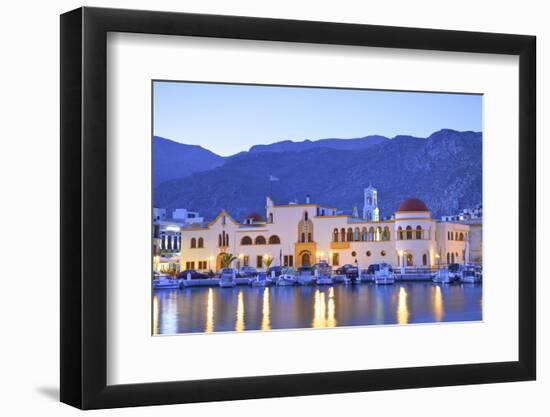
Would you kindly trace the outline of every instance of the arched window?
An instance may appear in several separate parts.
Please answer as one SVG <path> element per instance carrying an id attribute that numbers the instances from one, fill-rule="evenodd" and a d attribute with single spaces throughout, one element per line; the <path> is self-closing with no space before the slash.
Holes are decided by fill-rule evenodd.
<path id="1" fill-rule="evenodd" d="M 257 236 L 255 239 L 255 244 L 258 245 L 264 245 L 266 244 L 266 240 L 265 237 L 261 236 Z"/>
<path id="2" fill-rule="evenodd" d="M 201 236 L 198 240 L 198 248 L 203 248 L 204 246 L 204 240 Z"/>
<path id="3" fill-rule="evenodd" d="M 244 236 L 241 240 L 241 245 L 252 245 L 252 239 L 248 236 Z"/>
<path id="4" fill-rule="evenodd" d="M 450 264 L 450 253 L 447 253 L 447 264 Z"/>
<path id="5" fill-rule="evenodd" d="M 368 228 L 364 227 L 362 228 L 361 239 L 362 241 L 366 241 L 367 239 L 367 234 L 368 236 L 367 229 Z"/>
<path id="6" fill-rule="evenodd" d="M 451 263 L 455 263 L 455 254 L 453 253 L 451 253 Z"/>
<path id="7" fill-rule="evenodd" d="M 382 231 L 381 227 L 377 227 L 376 230 L 375 240 L 377 241 L 381 241 Z"/>
<path id="8" fill-rule="evenodd" d="M 344 228 L 342 228 L 340 234 L 341 232 L 341 241 L 344 242 L 346 241 L 346 233 Z"/>
<path id="9" fill-rule="evenodd" d="M 422 239 L 422 229 L 420 225 L 419 224 L 416 228 L 416 234 L 415 238 L 418 240 Z"/>
<path id="10" fill-rule="evenodd" d="M 190 247 L 192 248 L 196 248 L 196 238 L 192 238 L 190 243 Z"/>
<path id="11" fill-rule="evenodd" d="M 305 233 L 301 233 L 301 242 L 304 243 L 305 241 Z"/>
<path id="12" fill-rule="evenodd" d="M 170 235 L 168 235 L 168 250 L 172 250 L 172 236 Z"/>
<path id="13" fill-rule="evenodd" d="M 464 233 L 460 233 L 459 238 L 461 241 L 464 241 Z"/>
<path id="14" fill-rule="evenodd" d="M 338 242 L 339 238 L 339 233 L 337 228 L 336 227 L 333 231 L 333 240 L 334 242 Z"/>
<path id="15" fill-rule="evenodd" d="M 353 232 L 352 228 L 348 228 L 347 231 L 347 241 L 353 241 Z"/>
<path id="16" fill-rule="evenodd" d="M 423 254 L 422 260 L 423 266 L 427 266 L 427 255 L 425 254 Z"/>
<path id="17" fill-rule="evenodd" d="M 412 228 L 411 226 L 407 226 L 406 229 L 406 238 L 407 240 L 411 240 L 412 238 Z"/>
<path id="18" fill-rule="evenodd" d="M 355 241 L 359 241 L 360 239 L 360 229 L 356 227 L 354 231 L 354 239 Z"/>
<path id="19" fill-rule="evenodd" d="M 403 240 L 403 231 L 401 226 L 399 226 L 398 229 L 398 238 L 399 240 Z"/>
<path id="20" fill-rule="evenodd" d="M 374 239 L 374 228 L 372 227 L 369 228 L 368 237 L 368 241 L 373 241 Z"/>
<path id="21" fill-rule="evenodd" d="M 385 226 L 387 227 L 384 227 L 382 235 L 382 240 L 385 241 L 389 241 L 390 239 L 390 234 L 389 227 Z"/>
<path id="22" fill-rule="evenodd" d="M 269 213 L 268 218 L 269 223 L 273 223 L 273 213 Z"/>
<path id="23" fill-rule="evenodd" d="M 308 211 L 304 212 L 304 220 L 307 221 L 308 219 L 308 212 L 306 212 Z"/>
<path id="24" fill-rule="evenodd" d="M 221 233 L 220 235 L 219 233 L 218 240 L 218 245 L 219 247 L 223 246 L 222 237 Z"/>
<path id="25" fill-rule="evenodd" d="M 269 244 L 281 244 L 280 239 L 277 235 L 273 235 L 269 237 Z"/>
<path id="26" fill-rule="evenodd" d="M 308 232 L 308 242 L 312 242 L 312 233 L 310 232 Z"/>

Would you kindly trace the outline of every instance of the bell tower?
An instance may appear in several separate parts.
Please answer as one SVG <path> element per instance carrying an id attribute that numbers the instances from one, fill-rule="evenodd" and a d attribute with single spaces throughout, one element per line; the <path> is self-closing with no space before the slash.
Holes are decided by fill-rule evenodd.
<path id="1" fill-rule="evenodd" d="M 376 188 L 372 187 L 370 184 L 369 187 L 364 189 L 364 196 L 363 219 L 370 221 L 379 221 L 378 196 Z"/>

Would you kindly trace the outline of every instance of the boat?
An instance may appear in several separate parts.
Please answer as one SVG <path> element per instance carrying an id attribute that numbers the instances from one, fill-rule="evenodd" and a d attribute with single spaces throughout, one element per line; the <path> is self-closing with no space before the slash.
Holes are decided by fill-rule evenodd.
<path id="1" fill-rule="evenodd" d="M 285 272 L 280 275 L 276 280 L 276 285 L 279 286 L 292 286 L 296 284 L 297 284 L 298 280 L 297 279 L 293 274 Z"/>
<path id="2" fill-rule="evenodd" d="M 152 284 L 154 289 L 177 289 L 182 287 L 182 280 L 175 278 L 173 278 L 168 275 L 163 274 L 156 277 L 158 278 L 153 279 Z"/>
<path id="3" fill-rule="evenodd" d="M 394 284 L 395 282 L 395 275 L 388 265 L 386 264 L 379 264 L 381 265 L 379 269 L 374 272 L 374 282 L 377 284 L 387 285 L 388 284 Z"/>
<path id="4" fill-rule="evenodd" d="M 312 275 L 308 274 L 301 274 L 296 278 L 299 285 L 303 285 L 305 286 L 314 284 L 314 278 Z"/>
<path id="5" fill-rule="evenodd" d="M 347 283 L 351 281 L 352 280 L 345 275 L 341 274 L 336 274 L 331 276 L 334 283 Z"/>
<path id="6" fill-rule="evenodd" d="M 460 278 L 459 278 L 462 283 L 479 283 L 482 281 L 482 277 L 481 266 L 472 264 L 468 264 L 463 266 L 461 270 Z"/>
<path id="7" fill-rule="evenodd" d="M 318 275 L 316 279 L 316 284 L 319 285 L 332 285 L 334 282 L 332 277 L 328 275 Z"/>
<path id="8" fill-rule="evenodd" d="M 433 282 L 438 283 L 444 283 L 449 284 L 454 282 L 458 280 L 458 276 L 457 276 L 453 273 L 449 272 L 449 269 L 446 267 L 441 267 L 436 273 L 433 279 Z"/>
<path id="9" fill-rule="evenodd" d="M 219 286 L 222 288 L 231 288 L 236 286 L 237 285 L 236 278 L 236 270 L 235 270 L 231 268 L 223 268 L 220 274 Z"/>
<path id="10" fill-rule="evenodd" d="M 270 284 L 268 281 L 265 273 L 261 272 L 255 277 L 251 279 L 250 285 L 254 287 L 264 287 Z"/>

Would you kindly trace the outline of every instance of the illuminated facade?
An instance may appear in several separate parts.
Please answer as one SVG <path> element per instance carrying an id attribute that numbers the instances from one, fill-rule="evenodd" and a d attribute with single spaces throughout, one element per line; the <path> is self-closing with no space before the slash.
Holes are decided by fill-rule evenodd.
<path id="1" fill-rule="evenodd" d="M 273 258 L 272 266 L 286 266 L 299 267 L 325 261 L 333 267 L 351 263 L 365 269 L 370 264 L 385 262 L 397 267 L 421 268 L 469 261 L 468 243 L 470 227 L 465 224 L 438 221 L 432 218 L 429 210 L 423 202 L 417 199 L 409 199 L 402 202 L 391 220 L 372 220 L 339 214 L 335 208 L 312 203 L 276 205 L 271 198 L 267 196 L 265 210 L 265 219 L 255 213 L 242 222 L 237 222 L 224 210 L 210 223 L 200 227 L 189 226 L 181 229 L 180 268 L 219 271 L 223 254 L 230 253 L 237 257 L 234 268 L 246 265 L 264 270 L 266 258 Z"/>

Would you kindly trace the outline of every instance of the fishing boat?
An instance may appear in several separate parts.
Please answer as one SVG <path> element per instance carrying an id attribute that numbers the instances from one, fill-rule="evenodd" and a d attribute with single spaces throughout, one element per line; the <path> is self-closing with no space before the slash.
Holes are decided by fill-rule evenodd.
<path id="1" fill-rule="evenodd" d="M 220 275 L 219 286 L 222 288 L 231 288 L 236 286 L 237 285 L 236 278 L 236 270 L 235 270 L 231 268 L 224 268 L 223 270 L 222 268 Z"/>
<path id="2" fill-rule="evenodd" d="M 482 281 L 482 277 L 481 266 L 472 264 L 467 264 L 461 268 L 460 281 L 464 283 L 479 283 Z"/>
<path id="3" fill-rule="evenodd" d="M 379 269 L 374 272 L 374 282 L 377 284 L 387 285 L 388 284 L 394 284 L 395 282 L 395 275 L 388 265 L 386 264 L 379 264 L 381 265 Z"/>
<path id="4" fill-rule="evenodd" d="M 328 275 L 319 275 L 316 279 L 316 284 L 319 285 L 332 285 L 334 282 L 332 277 Z"/>
<path id="5" fill-rule="evenodd" d="M 156 289 L 177 289 L 182 287 L 182 280 L 175 278 L 173 278 L 168 275 L 163 274 L 156 277 L 152 282 L 153 288 Z"/>
<path id="6" fill-rule="evenodd" d="M 454 282 L 458 280 L 458 277 L 453 273 L 451 273 L 447 267 L 441 267 L 436 273 L 433 279 L 433 282 L 438 283 L 444 283 L 449 284 Z"/>
<path id="7" fill-rule="evenodd" d="M 296 277 L 292 274 L 287 272 L 283 272 L 278 278 L 277 276 L 276 285 L 279 286 L 291 286 L 296 285 L 298 281 Z"/>

